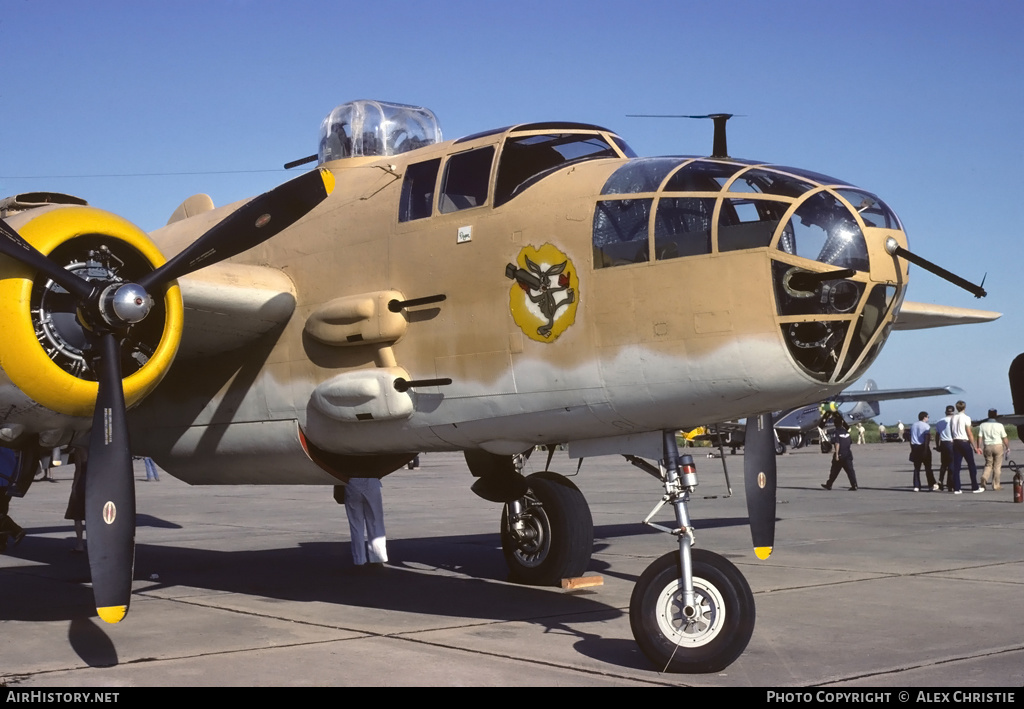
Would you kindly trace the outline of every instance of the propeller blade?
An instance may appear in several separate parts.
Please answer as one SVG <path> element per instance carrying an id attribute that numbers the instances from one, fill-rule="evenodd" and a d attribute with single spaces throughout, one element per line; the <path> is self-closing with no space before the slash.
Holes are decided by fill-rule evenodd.
<path id="1" fill-rule="evenodd" d="M 131 597 L 134 558 L 135 510 L 134 478 L 126 419 L 126 407 L 122 387 L 120 353 L 120 344 L 116 335 L 108 333 L 101 335 L 101 358 L 98 365 L 99 388 L 89 446 L 89 455 L 85 477 L 85 502 L 90 564 L 95 604 L 100 618 L 109 623 L 119 622 L 126 615 Z"/>
<path id="2" fill-rule="evenodd" d="M 775 439 L 771 412 L 754 417 L 747 417 L 746 424 L 744 450 L 744 472 L 746 497 L 753 544 L 756 556 L 760 559 L 767 559 L 773 551 L 776 513 L 776 464 Z"/>
<path id="3" fill-rule="evenodd" d="M 159 268 L 143 277 L 137 283 L 152 294 L 154 288 L 179 277 L 226 259 L 263 243 L 303 217 L 330 194 L 334 186 L 334 176 L 326 169 L 318 169 L 304 174 L 255 198 L 228 216 Z"/>
<path id="4" fill-rule="evenodd" d="M 26 241 L 13 229 L 4 220 L 0 219 L 0 253 L 5 255 L 47 276 L 52 280 L 80 299 L 86 299 L 91 295 L 93 287 L 90 283 L 58 265 L 45 256 Z"/>

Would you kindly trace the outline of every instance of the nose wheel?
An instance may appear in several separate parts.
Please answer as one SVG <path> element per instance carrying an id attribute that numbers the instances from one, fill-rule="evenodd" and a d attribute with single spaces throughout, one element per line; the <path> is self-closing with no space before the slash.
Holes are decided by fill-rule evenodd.
<path id="1" fill-rule="evenodd" d="M 643 652 L 659 671 L 701 673 L 720 671 L 737 659 L 751 639 L 755 622 L 754 600 L 749 585 L 736 567 L 722 556 L 694 546 L 694 530 L 688 513 L 688 501 L 698 482 L 692 456 L 679 454 L 674 431 L 664 432 L 664 456 L 658 468 L 633 456 L 626 456 L 632 464 L 661 480 L 665 493 L 643 523 L 677 537 L 678 549 L 661 556 L 644 571 L 634 588 L 630 602 L 630 623 L 634 638 Z M 752 458 L 757 450 L 775 462 L 769 444 L 774 435 L 768 418 L 759 422 L 756 431 L 752 420 L 747 421 L 747 456 Z M 760 536 L 755 536 L 755 548 L 772 546 L 774 534 L 774 505 L 771 506 L 772 526 L 768 533 L 759 522 L 766 511 L 758 509 L 751 513 L 752 527 Z M 675 526 L 671 529 L 651 520 L 664 505 L 670 505 L 675 514 Z M 749 478 L 748 463 L 745 459 L 745 476 Z M 769 478 L 764 471 L 758 477 Z"/>
<path id="2" fill-rule="evenodd" d="M 735 566 L 722 556 L 703 549 L 691 549 L 694 599 L 693 606 L 687 606 L 684 601 L 679 553 L 675 551 L 665 554 L 647 568 L 635 586 L 630 603 L 630 624 L 635 639 L 643 652 L 659 670 L 682 673 L 703 673 L 720 671 L 737 659 L 749 643 L 755 623 L 755 607 L 752 593 L 745 579 Z"/>

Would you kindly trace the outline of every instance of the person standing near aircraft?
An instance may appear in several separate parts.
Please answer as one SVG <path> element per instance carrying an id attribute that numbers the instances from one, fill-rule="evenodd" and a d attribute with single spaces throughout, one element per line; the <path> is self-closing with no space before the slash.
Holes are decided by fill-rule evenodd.
<path id="1" fill-rule="evenodd" d="M 833 418 L 835 427 L 832 434 L 833 452 L 833 459 L 828 480 L 821 486 L 827 490 L 831 490 L 834 482 L 837 478 L 840 470 L 845 470 L 851 486 L 849 489 L 855 491 L 859 489 L 853 464 L 853 458 L 851 446 L 852 440 L 846 423 L 838 413 Z"/>
<path id="2" fill-rule="evenodd" d="M 950 425 L 952 416 L 954 412 L 954 407 L 950 405 L 945 408 L 945 417 L 937 422 L 935 429 L 935 449 L 940 452 L 939 489 L 953 492 L 952 473 L 953 441 Z"/>
<path id="3" fill-rule="evenodd" d="M 939 488 L 934 477 L 932 469 L 932 457 L 929 445 L 931 428 L 928 421 L 929 417 L 927 412 L 921 411 L 918 421 L 913 424 L 910 429 L 911 459 L 914 463 L 913 488 L 915 492 L 920 491 L 920 470 L 923 464 L 925 468 L 929 487 L 936 492 Z"/>
<path id="4" fill-rule="evenodd" d="M 975 442 L 970 417 L 965 413 L 966 403 L 962 399 L 956 403 L 956 413 L 952 416 L 950 425 L 953 441 L 953 474 L 954 494 L 961 494 L 961 487 L 960 470 L 962 461 L 966 459 L 970 475 L 973 493 L 984 492 L 984 487 L 979 487 L 976 466 L 973 454 L 976 452 L 981 455 L 981 450 Z"/>
<path id="5" fill-rule="evenodd" d="M 1004 425 L 994 419 L 997 415 L 997 409 L 989 409 L 988 418 L 979 426 L 978 439 L 978 445 L 984 449 L 985 465 L 981 480 L 981 486 L 983 490 L 991 478 L 993 489 L 998 491 L 1001 487 L 1000 481 L 1002 461 L 1005 453 L 1009 453 L 1009 444 L 1007 435 Z"/>
<path id="6" fill-rule="evenodd" d="M 14 485 L 19 463 L 18 453 L 8 448 L 0 448 L 0 553 L 6 551 L 9 537 L 13 539 L 16 546 L 24 537 L 26 533 L 8 514 L 11 497 L 9 491 Z"/>
<path id="7" fill-rule="evenodd" d="M 883 424 L 879 423 L 878 427 L 878 431 L 881 443 L 886 443 L 886 428 Z"/>
<path id="8" fill-rule="evenodd" d="M 905 441 L 904 434 L 905 427 L 901 420 L 898 420 L 897 427 L 898 436 L 900 441 Z"/>
<path id="9" fill-rule="evenodd" d="M 857 423 L 857 444 L 861 445 L 865 443 L 865 428 L 862 423 Z"/>
<path id="10" fill-rule="evenodd" d="M 353 561 L 357 568 L 364 568 L 368 563 L 374 566 L 380 566 L 388 561 L 382 497 L 382 482 L 376 478 L 350 478 L 345 488 L 345 506 L 350 528 L 351 550 Z"/>
<path id="11" fill-rule="evenodd" d="M 160 480 L 158 472 L 155 463 L 149 456 L 143 457 L 146 470 L 146 482 L 153 481 L 159 482 Z"/>
<path id="12" fill-rule="evenodd" d="M 85 508 L 85 477 L 87 473 L 88 455 L 88 449 L 81 446 L 76 446 L 71 449 L 70 459 L 75 465 L 75 471 L 64 519 L 73 520 L 76 538 L 76 544 L 71 550 L 75 553 L 85 552 L 84 532 Z"/>

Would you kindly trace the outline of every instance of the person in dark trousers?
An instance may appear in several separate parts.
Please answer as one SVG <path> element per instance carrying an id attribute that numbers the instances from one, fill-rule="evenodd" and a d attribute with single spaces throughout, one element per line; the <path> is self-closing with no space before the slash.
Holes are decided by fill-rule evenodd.
<path id="1" fill-rule="evenodd" d="M 14 484 L 19 462 L 18 455 L 15 451 L 5 448 L 0 448 L 0 554 L 7 550 L 8 539 L 13 539 L 15 546 L 24 538 L 25 532 L 8 514 L 11 496 L 10 491 Z"/>
<path id="2" fill-rule="evenodd" d="M 840 415 L 834 415 L 833 419 L 835 427 L 832 434 L 833 452 L 833 458 L 829 478 L 822 486 L 825 490 L 831 490 L 834 482 L 837 478 L 840 470 L 845 471 L 851 485 L 850 490 L 858 490 L 858 486 L 855 473 L 851 446 L 852 440 L 847 425 Z"/>
<path id="3" fill-rule="evenodd" d="M 949 492 L 953 492 L 952 468 L 953 452 L 953 444 L 952 431 L 950 427 L 952 417 L 955 410 L 951 404 L 945 408 L 945 417 L 937 422 L 935 432 L 935 450 L 940 453 L 940 466 L 938 479 L 939 489 Z"/>
<path id="4" fill-rule="evenodd" d="M 932 458 L 930 446 L 931 432 L 928 413 L 923 411 L 919 413 L 919 420 L 912 425 L 909 433 L 910 437 L 911 451 L 910 460 L 914 463 L 913 484 L 913 490 L 916 492 L 920 491 L 921 486 L 920 471 L 923 464 L 925 468 L 929 489 L 937 491 L 939 487 L 934 477 L 932 466 Z"/>

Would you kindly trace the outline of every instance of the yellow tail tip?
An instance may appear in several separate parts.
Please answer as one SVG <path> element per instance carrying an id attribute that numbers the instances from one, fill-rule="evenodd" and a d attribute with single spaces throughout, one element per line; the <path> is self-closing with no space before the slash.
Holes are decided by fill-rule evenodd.
<path id="1" fill-rule="evenodd" d="M 114 624 L 119 622 L 127 615 L 128 605 L 122 605 L 120 606 L 98 607 L 97 612 L 100 618 L 107 623 Z"/>
<path id="2" fill-rule="evenodd" d="M 771 554 L 774 548 L 770 546 L 763 546 L 754 548 L 755 554 L 759 559 L 764 560 L 768 559 Z"/>

